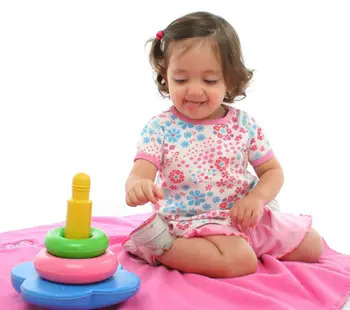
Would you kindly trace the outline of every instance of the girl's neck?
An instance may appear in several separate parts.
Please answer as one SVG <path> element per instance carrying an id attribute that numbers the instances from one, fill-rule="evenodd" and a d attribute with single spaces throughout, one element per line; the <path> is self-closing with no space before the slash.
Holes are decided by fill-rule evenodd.
<path id="1" fill-rule="evenodd" d="M 224 104 L 221 104 L 219 108 L 211 115 L 207 118 L 203 119 L 192 119 L 184 115 L 176 109 L 175 105 L 171 107 L 170 110 L 172 112 L 180 119 L 189 123 L 198 124 L 218 124 L 225 123 L 230 113 L 230 107 Z"/>
<path id="2" fill-rule="evenodd" d="M 214 111 L 208 118 L 202 119 L 205 120 L 214 120 L 218 119 L 223 118 L 226 116 L 229 110 L 228 107 L 223 104 L 221 104 L 216 111 Z"/>

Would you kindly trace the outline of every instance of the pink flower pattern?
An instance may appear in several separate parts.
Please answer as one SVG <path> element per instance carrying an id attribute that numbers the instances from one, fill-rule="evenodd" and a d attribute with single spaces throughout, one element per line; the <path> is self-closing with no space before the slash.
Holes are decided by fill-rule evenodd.
<path id="1" fill-rule="evenodd" d="M 172 170 L 169 175 L 169 179 L 174 183 L 180 183 L 184 181 L 184 173 L 182 171 L 178 170 Z"/>
<path id="2" fill-rule="evenodd" d="M 220 124 L 222 125 L 218 125 L 214 126 L 214 134 L 217 135 L 218 138 L 226 140 L 231 140 L 232 136 L 233 138 L 232 130 L 225 124 Z"/>

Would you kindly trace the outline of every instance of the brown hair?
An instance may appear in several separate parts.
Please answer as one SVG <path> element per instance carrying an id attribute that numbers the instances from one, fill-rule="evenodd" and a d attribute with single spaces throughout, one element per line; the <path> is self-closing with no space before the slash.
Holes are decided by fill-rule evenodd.
<path id="1" fill-rule="evenodd" d="M 155 70 L 156 76 L 155 81 L 162 96 L 167 97 L 169 96 L 168 88 L 163 79 L 166 74 L 167 68 L 167 62 L 169 58 L 168 48 L 171 41 L 176 41 L 193 38 L 201 38 L 214 39 L 216 42 L 214 49 L 218 51 L 221 61 L 225 83 L 228 90 L 225 95 L 223 102 L 232 103 L 237 96 L 246 96 L 245 91 L 253 75 L 253 71 L 246 68 L 244 64 L 239 37 L 233 27 L 223 18 L 207 12 L 193 12 L 177 19 L 168 25 L 163 31 L 163 36 L 161 40 L 155 38 L 148 41 L 152 43 L 149 57 L 152 68 Z M 197 39 L 192 42 L 198 42 Z"/>

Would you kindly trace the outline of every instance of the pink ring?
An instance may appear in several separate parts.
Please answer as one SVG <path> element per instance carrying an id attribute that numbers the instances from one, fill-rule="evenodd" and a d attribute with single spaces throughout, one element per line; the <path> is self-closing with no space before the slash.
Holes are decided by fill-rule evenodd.
<path id="1" fill-rule="evenodd" d="M 73 284 L 87 284 L 105 280 L 113 275 L 117 269 L 118 265 L 117 259 L 114 253 L 108 250 L 100 256 L 86 259 L 77 259 L 59 258 L 48 253 L 46 249 L 42 249 L 36 256 L 34 260 L 34 265 L 36 270 L 41 277 L 48 280 L 60 283 Z"/>

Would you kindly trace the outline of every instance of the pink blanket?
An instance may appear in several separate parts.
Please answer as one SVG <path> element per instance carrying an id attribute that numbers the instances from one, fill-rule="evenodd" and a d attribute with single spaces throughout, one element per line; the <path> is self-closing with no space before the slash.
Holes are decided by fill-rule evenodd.
<path id="1" fill-rule="evenodd" d="M 135 309 L 139 310 L 210 309 L 230 310 L 235 309 L 276 309 L 280 310 L 303 309 L 340 309 L 345 302 L 350 292 L 350 256 L 340 254 L 331 249 L 325 243 L 325 251 L 320 263 L 314 264 L 287 262 L 281 262 L 267 255 L 263 256 L 256 274 L 239 278 L 229 279 L 213 279 L 193 274 L 182 274 L 177 271 L 171 271 L 163 267 L 153 267 L 132 261 L 122 249 L 121 244 L 129 232 L 146 218 L 148 214 L 119 218 L 99 217 L 93 219 L 93 226 L 103 229 L 110 236 L 110 249 L 117 253 L 120 262 L 125 268 L 138 274 L 141 279 L 141 287 L 139 292 L 132 298 L 118 306 L 107 308 L 124 310 Z M 0 234 L 0 293 L 1 309 L 9 309 L 14 310 L 31 309 L 22 301 L 20 296 L 12 287 L 10 281 L 10 272 L 13 266 L 25 261 L 30 261 L 43 246 L 43 239 L 48 230 L 61 225 L 56 224 L 8 232 Z"/>

